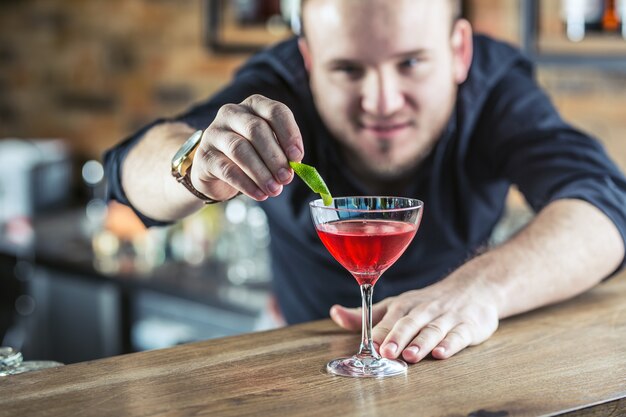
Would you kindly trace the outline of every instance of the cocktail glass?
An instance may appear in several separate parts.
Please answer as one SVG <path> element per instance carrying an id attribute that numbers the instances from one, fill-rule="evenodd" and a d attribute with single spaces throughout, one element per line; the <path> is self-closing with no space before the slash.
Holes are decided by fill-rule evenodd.
<path id="1" fill-rule="evenodd" d="M 362 337 L 359 352 L 353 356 L 334 359 L 327 364 L 327 371 L 332 374 L 351 377 L 386 377 L 406 373 L 407 365 L 403 360 L 382 358 L 376 350 L 372 338 L 372 303 L 373 287 L 384 271 L 388 269 L 402 254 L 415 236 L 421 220 L 423 203 L 416 199 L 396 197 L 378 197 L 346 197 L 334 198 L 331 205 L 325 206 L 320 198 L 310 203 L 312 218 L 319 237 L 332 256 L 354 276 L 360 286 L 362 298 Z"/>

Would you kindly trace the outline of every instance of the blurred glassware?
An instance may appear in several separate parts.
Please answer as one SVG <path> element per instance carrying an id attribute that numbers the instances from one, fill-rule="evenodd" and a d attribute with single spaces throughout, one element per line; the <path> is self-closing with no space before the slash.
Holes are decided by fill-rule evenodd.
<path id="1" fill-rule="evenodd" d="M 602 27 L 605 32 L 614 32 L 618 30 L 620 26 L 620 19 L 618 7 L 615 0 L 605 0 L 604 5 L 604 10 L 602 18 Z"/>
<path id="2" fill-rule="evenodd" d="M 102 165 L 99 161 L 93 160 L 88 160 L 83 166 L 81 171 L 82 177 L 85 183 L 89 185 L 95 186 L 101 183 L 104 178 L 104 170 Z"/>
<path id="3" fill-rule="evenodd" d="M 223 208 L 219 205 L 209 205 L 198 212 L 170 226 L 166 226 L 146 228 L 130 208 L 114 201 L 103 207 L 92 202 L 93 207 L 88 206 L 86 211 L 91 233 L 92 247 L 95 255 L 94 264 L 96 269 L 106 274 L 123 273 L 146 274 L 167 261 L 181 262 L 196 266 L 208 261 L 213 256 L 215 246 L 221 231 L 223 221 Z"/>
<path id="4" fill-rule="evenodd" d="M 113 201 L 104 206 L 94 200 L 86 207 L 86 216 L 95 257 L 94 266 L 98 271 L 108 274 L 125 273 L 146 274 L 168 261 L 179 262 L 194 266 L 200 266 L 212 260 L 226 264 L 227 278 L 234 284 L 259 283 L 269 282 L 270 276 L 270 265 L 268 249 L 270 238 L 266 215 L 259 206 L 250 199 L 241 196 L 222 204 L 208 205 L 198 212 L 170 226 L 146 228 L 133 211 L 128 207 Z"/>
<path id="5" fill-rule="evenodd" d="M 617 4 L 618 4 L 617 8 L 619 17 L 622 23 L 622 39 L 623 37 L 625 41 L 626 39 L 626 0 L 619 0 Z"/>
<path id="6" fill-rule="evenodd" d="M 597 31 L 602 29 L 603 7 L 603 0 L 562 0 L 562 17 L 565 22 L 566 28 L 566 34 L 569 40 L 573 42 L 578 42 L 583 40 L 587 31 Z"/>
<path id="7" fill-rule="evenodd" d="M 89 198 L 92 200 L 99 200 L 103 201 L 105 198 L 105 192 L 104 169 L 102 163 L 96 160 L 88 160 L 83 165 L 81 171 L 81 175 L 83 182 L 89 190 Z"/>
<path id="8" fill-rule="evenodd" d="M 21 352 L 17 351 L 10 347 L 0 347 L 0 377 L 5 376 L 14 375 L 27 372 L 63 366 L 62 363 L 54 361 L 24 361 Z"/>
<path id="9" fill-rule="evenodd" d="M 284 21 L 289 23 L 289 26 L 294 34 L 300 34 L 301 30 L 300 13 L 301 4 L 301 0 L 281 0 L 281 13 Z"/>
<path id="10" fill-rule="evenodd" d="M 265 283 L 269 281 L 271 276 L 269 254 L 268 248 L 270 241 L 269 227 L 265 213 L 255 202 L 245 197 L 241 196 L 225 203 L 225 214 L 226 222 L 217 243 L 216 254 L 217 259 L 228 265 L 227 274 L 228 279 L 234 284 Z"/>
<path id="11" fill-rule="evenodd" d="M 561 15 L 565 25 L 566 34 L 568 39 L 573 42 L 579 42 L 583 40 L 587 34 L 591 32 L 609 34 L 619 32 L 625 40 L 626 38 L 626 25 L 624 21 L 626 17 L 626 0 L 561 0 Z"/>
<path id="12" fill-rule="evenodd" d="M 98 271 L 109 274 L 120 273 L 137 273 L 141 274 L 148 273 L 165 261 L 165 249 L 167 238 L 167 228 L 161 227 L 155 227 L 147 229 L 130 208 L 114 201 L 103 207 L 92 201 L 92 206 L 87 206 L 86 214 L 90 227 L 92 247 L 94 254 L 94 266 Z"/>
<path id="13" fill-rule="evenodd" d="M 176 261 L 181 261 L 191 265 L 197 266 L 202 264 L 212 258 L 214 253 L 216 242 L 219 238 L 224 220 L 223 206 L 219 204 L 205 206 L 202 210 L 183 219 L 171 227 L 169 233 L 169 247 L 172 259 Z"/>
<path id="14" fill-rule="evenodd" d="M 71 177 L 72 165 L 68 149 L 62 140 L 54 139 L 47 139 L 27 140 L 11 138 L 0 140 L 0 232 L 4 242 L 13 246 L 18 250 L 27 248 L 33 243 L 33 233 L 31 220 L 36 214 L 47 213 L 51 210 L 65 206 L 69 201 L 71 194 Z"/>

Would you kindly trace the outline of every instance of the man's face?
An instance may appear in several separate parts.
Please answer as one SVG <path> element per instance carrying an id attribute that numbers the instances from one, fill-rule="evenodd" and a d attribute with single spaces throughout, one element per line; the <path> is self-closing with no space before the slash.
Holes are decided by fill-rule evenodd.
<path id="1" fill-rule="evenodd" d="M 400 178 L 414 169 L 429 152 L 449 119 L 453 108 L 458 84 L 465 79 L 471 58 L 471 30 L 466 22 L 461 23 L 462 29 L 452 29 L 451 9 L 448 1 L 416 0 L 308 0 L 304 12 L 306 38 L 301 40 L 300 47 L 310 74 L 311 87 L 318 111 L 326 125 L 342 146 L 345 157 L 351 167 L 365 179 L 372 178 L 388 181 Z"/>

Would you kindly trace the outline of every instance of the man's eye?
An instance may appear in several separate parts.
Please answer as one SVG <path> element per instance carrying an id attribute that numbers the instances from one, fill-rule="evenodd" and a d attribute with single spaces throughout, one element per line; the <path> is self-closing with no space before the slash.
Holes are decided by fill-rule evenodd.
<path id="1" fill-rule="evenodd" d="M 359 67 L 354 65 L 341 65 L 334 68 L 334 71 L 344 74 L 352 78 L 355 78 L 360 76 L 363 72 L 362 68 Z"/>
<path id="2" fill-rule="evenodd" d="M 404 60 L 400 62 L 399 66 L 402 68 L 406 68 L 407 69 L 416 67 L 421 61 L 417 58 L 413 57 L 414 58 L 409 58 Z"/>

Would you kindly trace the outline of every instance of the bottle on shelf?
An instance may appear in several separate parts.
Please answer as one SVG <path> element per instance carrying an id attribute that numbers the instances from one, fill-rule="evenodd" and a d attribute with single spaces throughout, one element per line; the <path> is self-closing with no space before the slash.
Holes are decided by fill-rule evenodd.
<path id="1" fill-rule="evenodd" d="M 596 32 L 602 30 L 604 6 L 604 0 L 562 0 L 562 17 L 565 23 L 566 35 L 569 40 L 573 42 L 578 42 L 584 39 L 585 35 L 589 32 Z"/>
<path id="2" fill-rule="evenodd" d="M 617 7 L 616 0 L 604 0 L 604 9 L 602 19 L 602 30 L 605 32 L 616 32 L 620 27 L 620 18 Z"/>
<path id="3" fill-rule="evenodd" d="M 626 40 L 626 0 L 618 0 L 617 3 L 617 9 L 618 13 L 617 13 L 622 24 L 622 28 L 621 30 L 623 39 Z"/>

